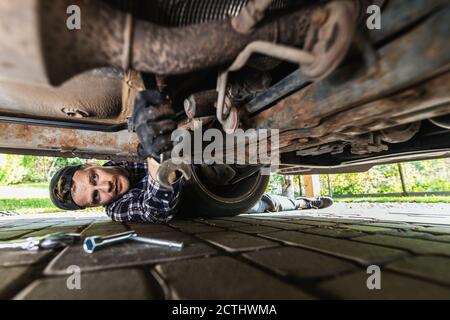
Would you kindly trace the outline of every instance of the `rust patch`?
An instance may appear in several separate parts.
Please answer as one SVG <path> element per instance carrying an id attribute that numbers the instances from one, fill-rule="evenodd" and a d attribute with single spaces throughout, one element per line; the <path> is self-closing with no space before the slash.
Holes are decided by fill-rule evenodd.
<path id="1" fill-rule="evenodd" d="M 14 149 L 35 150 L 47 155 L 46 151 L 58 151 L 62 153 L 69 151 L 75 156 L 78 154 L 84 157 L 92 157 L 112 159 L 135 159 L 138 141 L 135 135 L 127 131 L 123 131 L 112 133 L 86 131 L 71 129 L 51 128 L 47 127 L 15 124 L 0 123 L 0 148 L 5 149 Z"/>

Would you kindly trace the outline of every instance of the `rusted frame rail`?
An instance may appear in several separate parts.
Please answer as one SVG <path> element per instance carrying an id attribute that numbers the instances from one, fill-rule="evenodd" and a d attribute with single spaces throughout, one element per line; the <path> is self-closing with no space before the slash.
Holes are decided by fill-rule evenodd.
<path id="1" fill-rule="evenodd" d="M 71 129 L 56 128 L 30 125 L 6 123 L 0 123 L 0 152 L 5 153 L 32 154 L 67 157 L 75 157 L 118 160 L 131 160 L 136 159 L 137 139 L 135 134 L 125 130 L 117 132 L 101 132 Z"/>
<path id="2" fill-rule="evenodd" d="M 450 14 L 450 7 L 446 6 L 430 15 L 414 28 L 383 46 L 377 51 L 378 61 L 375 66 L 355 68 L 355 64 L 348 64 L 327 79 L 312 85 L 289 96 L 268 109 L 251 118 L 251 126 L 258 128 L 279 128 L 281 132 L 280 137 L 280 152 L 286 152 L 303 149 L 333 141 L 339 141 L 345 137 L 358 135 L 371 131 L 407 123 L 450 112 L 448 105 L 450 98 L 448 87 L 450 64 L 450 46 L 448 39 L 450 28 L 448 21 Z M 396 120 L 393 116 L 400 117 Z M 430 84 L 424 82 L 429 80 Z"/>

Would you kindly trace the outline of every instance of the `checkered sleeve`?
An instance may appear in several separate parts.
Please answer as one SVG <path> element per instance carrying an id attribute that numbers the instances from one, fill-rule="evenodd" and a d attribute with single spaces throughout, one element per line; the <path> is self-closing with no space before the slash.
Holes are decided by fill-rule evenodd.
<path id="1" fill-rule="evenodd" d="M 115 221 L 149 222 L 154 223 L 164 223 L 173 219 L 178 209 L 180 187 L 181 179 L 178 179 L 173 185 L 173 192 L 162 187 L 148 175 L 143 178 L 143 188 L 133 188 L 119 200 L 106 207 L 107 214 Z"/>

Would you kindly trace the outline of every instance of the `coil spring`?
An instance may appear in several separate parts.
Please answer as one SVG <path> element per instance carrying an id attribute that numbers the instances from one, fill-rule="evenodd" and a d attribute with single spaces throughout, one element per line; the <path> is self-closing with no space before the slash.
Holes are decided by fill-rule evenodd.
<path id="1" fill-rule="evenodd" d="M 229 17 L 238 15 L 241 9 L 247 4 L 248 0 L 217 0 L 213 1 L 207 0 L 158 0 L 158 5 L 163 15 L 160 16 L 161 21 L 159 21 L 161 24 L 180 27 L 195 24 L 205 23 L 212 21 L 225 19 Z M 291 3 L 296 1 L 288 0 L 275 0 L 269 8 L 269 11 L 279 10 L 285 8 Z"/>

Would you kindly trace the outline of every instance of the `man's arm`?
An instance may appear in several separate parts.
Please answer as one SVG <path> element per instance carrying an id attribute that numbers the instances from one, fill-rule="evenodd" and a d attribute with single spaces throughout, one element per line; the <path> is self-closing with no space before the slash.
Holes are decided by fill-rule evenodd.
<path id="1" fill-rule="evenodd" d="M 145 90 L 137 94 L 131 122 L 140 142 L 138 149 L 139 156 L 143 159 L 147 159 L 148 169 L 148 175 L 140 182 L 140 186 L 132 189 L 123 197 L 118 201 L 107 207 L 107 212 L 114 220 L 123 221 L 166 222 L 172 219 L 177 209 L 181 179 L 177 179 L 176 173 L 171 174 L 169 178 L 173 191 L 168 190 L 159 185 L 156 178 L 158 169 L 161 165 L 154 159 L 168 158 L 172 148 L 171 133 L 177 126 L 174 120 L 175 114 L 168 101 L 158 92 L 154 90 Z"/>

